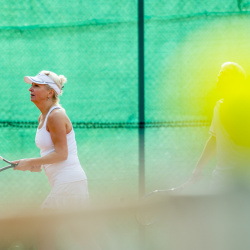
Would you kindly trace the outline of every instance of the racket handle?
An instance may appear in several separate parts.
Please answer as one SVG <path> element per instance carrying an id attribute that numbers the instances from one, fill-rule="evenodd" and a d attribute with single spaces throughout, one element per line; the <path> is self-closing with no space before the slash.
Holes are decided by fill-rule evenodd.
<path id="1" fill-rule="evenodd" d="M 1 156 L 0 155 L 0 159 L 6 162 L 7 163 L 11 164 L 11 168 L 12 166 L 13 168 L 19 164 L 17 163 L 13 163 L 10 161 L 9 161 Z"/>
<path id="2" fill-rule="evenodd" d="M 0 172 L 6 170 L 10 168 L 14 168 L 16 165 L 17 164 L 13 164 L 2 168 L 0 168 Z"/>
<path id="3" fill-rule="evenodd" d="M 0 155 L 0 159 L 6 162 L 6 163 L 13 164 L 11 162 L 1 156 Z"/>

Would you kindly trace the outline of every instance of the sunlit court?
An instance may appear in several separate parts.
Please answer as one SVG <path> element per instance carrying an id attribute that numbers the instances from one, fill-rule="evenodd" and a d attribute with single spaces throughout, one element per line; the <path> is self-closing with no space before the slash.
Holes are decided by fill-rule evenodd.
<path id="1" fill-rule="evenodd" d="M 0 78 L 1 84 L 0 101 L 0 250 L 202 250 L 221 250 L 250 249 L 250 218 L 249 214 L 250 198 L 250 61 L 249 57 L 250 41 L 250 0 L 219 0 L 215 1 L 179 0 L 145 0 L 25 1 L 16 2 L 5 0 L 1 3 L 0 28 L 1 57 Z"/>

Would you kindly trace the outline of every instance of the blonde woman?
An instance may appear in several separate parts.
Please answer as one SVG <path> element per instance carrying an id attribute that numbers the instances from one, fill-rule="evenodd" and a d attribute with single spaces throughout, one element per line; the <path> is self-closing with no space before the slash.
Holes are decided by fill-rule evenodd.
<path id="1" fill-rule="evenodd" d="M 77 148 L 74 131 L 71 122 L 66 113 L 59 103 L 59 97 L 62 93 L 62 89 L 67 80 L 63 75 L 59 75 L 50 71 L 41 71 L 37 76 L 25 76 L 24 81 L 32 86 L 30 88 L 30 99 L 37 107 L 41 113 L 38 120 L 39 122 L 35 140 L 37 146 L 40 150 L 41 157 L 37 158 L 22 159 L 14 162 L 19 163 L 15 170 L 38 172 L 44 169 L 45 173 L 52 188 L 50 193 L 42 205 L 42 209 L 77 209 L 85 206 L 88 202 L 88 191 L 86 175 L 80 164 L 77 153 Z"/>

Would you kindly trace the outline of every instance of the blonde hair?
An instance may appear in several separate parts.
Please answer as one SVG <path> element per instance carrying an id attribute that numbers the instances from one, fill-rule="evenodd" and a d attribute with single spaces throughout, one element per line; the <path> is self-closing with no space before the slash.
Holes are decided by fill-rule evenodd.
<path id="1" fill-rule="evenodd" d="M 246 73 L 242 66 L 237 63 L 233 62 L 226 62 L 222 64 L 221 67 L 222 70 L 226 71 L 229 77 L 239 81 L 244 82 L 246 79 Z"/>
<path id="2" fill-rule="evenodd" d="M 245 70 L 238 64 L 234 62 L 226 62 L 222 64 L 221 69 L 218 76 L 217 87 L 220 98 L 224 99 L 229 97 L 229 98 L 237 92 L 241 91 L 246 88 L 248 88 L 247 83 L 247 76 Z"/>
<path id="3" fill-rule="evenodd" d="M 40 74 L 44 74 L 51 78 L 56 84 L 59 88 L 61 90 L 60 94 L 61 96 L 63 92 L 62 88 L 63 90 L 64 85 L 67 81 L 67 78 L 63 75 L 58 75 L 55 73 L 51 71 L 48 71 L 44 70 L 40 72 Z M 59 96 L 56 92 L 55 90 L 54 93 L 54 94 L 52 98 L 54 102 L 59 103 Z M 47 87 L 50 91 L 52 88 L 48 85 L 47 86 Z"/>

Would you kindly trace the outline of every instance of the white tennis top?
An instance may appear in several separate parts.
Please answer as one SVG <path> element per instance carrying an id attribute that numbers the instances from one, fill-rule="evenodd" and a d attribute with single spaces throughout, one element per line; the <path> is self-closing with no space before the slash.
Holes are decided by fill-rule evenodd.
<path id="1" fill-rule="evenodd" d="M 80 164 L 77 152 L 77 146 L 75 138 L 75 134 L 73 128 L 72 128 L 71 132 L 67 134 L 68 157 L 67 160 L 52 164 L 42 165 L 48 178 L 48 180 L 51 186 L 79 181 L 87 179 L 86 175 Z M 46 116 L 43 126 L 39 129 L 37 129 L 35 140 L 36 145 L 40 149 L 40 153 L 41 157 L 47 155 L 55 150 L 53 142 L 49 133 L 46 128 L 47 119 L 52 110 L 60 108 L 59 106 L 53 106 L 49 111 Z"/>
<path id="2" fill-rule="evenodd" d="M 209 132 L 212 135 L 216 137 L 216 154 L 217 162 L 216 171 L 222 173 L 226 171 L 233 170 L 239 168 L 243 168 L 248 169 L 250 164 L 250 147 L 244 147 L 236 145 L 230 137 L 223 125 L 220 118 L 220 109 L 223 104 L 223 100 L 219 100 L 214 109 L 214 113 L 211 126 Z M 244 133 L 244 131 L 241 132 Z"/>

